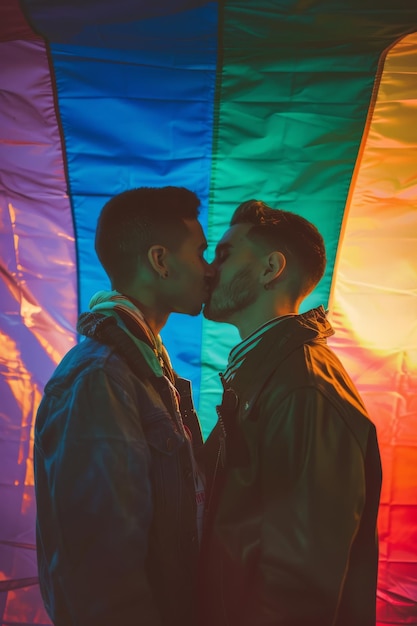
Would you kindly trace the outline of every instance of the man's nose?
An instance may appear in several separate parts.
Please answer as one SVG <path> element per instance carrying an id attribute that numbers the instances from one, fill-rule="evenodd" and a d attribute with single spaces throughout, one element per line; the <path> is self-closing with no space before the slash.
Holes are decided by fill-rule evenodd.
<path id="1" fill-rule="evenodd" d="M 206 268 L 205 275 L 210 278 L 214 278 L 217 272 L 216 266 L 214 261 L 211 263 L 206 262 Z"/>

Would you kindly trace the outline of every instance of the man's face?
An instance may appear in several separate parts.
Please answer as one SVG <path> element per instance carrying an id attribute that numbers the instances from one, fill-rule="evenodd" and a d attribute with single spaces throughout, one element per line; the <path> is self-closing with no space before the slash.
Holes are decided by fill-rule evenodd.
<path id="1" fill-rule="evenodd" d="M 231 322 L 257 300 L 261 287 L 259 280 L 260 272 L 262 268 L 260 251 L 252 241 L 246 237 L 251 226 L 247 224 L 238 224 L 230 228 L 224 235 L 216 247 L 216 256 L 212 265 L 217 272 L 213 280 L 213 289 L 209 300 L 204 308 L 204 316 L 208 319 L 220 322 Z"/>
<path id="2" fill-rule="evenodd" d="M 170 252 L 169 259 L 169 305 L 172 312 L 196 315 L 200 312 L 203 304 L 208 300 L 210 292 L 210 281 L 215 271 L 205 260 L 203 254 L 207 247 L 207 243 L 200 223 L 196 220 L 185 220 L 188 230 L 188 234 L 179 248 L 174 252 Z"/>

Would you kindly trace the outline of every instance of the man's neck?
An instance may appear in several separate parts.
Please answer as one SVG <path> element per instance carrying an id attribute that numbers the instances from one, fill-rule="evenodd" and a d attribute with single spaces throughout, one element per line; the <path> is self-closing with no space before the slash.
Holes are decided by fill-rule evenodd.
<path id="1" fill-rule="evenodd" d="M 154 308 L 147 305 L 132 296 L 128 294 L 123 294 L 127 296 L 131 302 L 140 310 L 144 317 L 146 322 L 155 336 L 159 335 L 160 332 L 165 325 L 169 316 L 169 313 L 163 313 L 154 309 Z"/>
<path id="2" fill-rule="evenodd" d="M 259 306 L 259 303 L 255 303 L 255 305 L 233 315 L 228 322 L 236 326 L 243 341 L 250 335 L 258 328 L 269 321 L 287 315 L 298 315 L 298 307 L 291 303 L 277 302 L 272 305 Z"/>

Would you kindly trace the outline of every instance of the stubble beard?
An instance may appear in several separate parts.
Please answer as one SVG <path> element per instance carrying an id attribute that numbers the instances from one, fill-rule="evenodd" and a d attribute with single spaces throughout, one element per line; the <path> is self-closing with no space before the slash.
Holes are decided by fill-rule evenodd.
<path id="1" fill-rule="evenodd" d="M 258 296 L 257 287 L 250 267 L 246 267 L 236 273 L 229 283 L 215 288 L 203 310 L 204 317 L 210 320 L 220 322 L 228 322 L 231 316 L 243 310 L 255 302 Z"/>

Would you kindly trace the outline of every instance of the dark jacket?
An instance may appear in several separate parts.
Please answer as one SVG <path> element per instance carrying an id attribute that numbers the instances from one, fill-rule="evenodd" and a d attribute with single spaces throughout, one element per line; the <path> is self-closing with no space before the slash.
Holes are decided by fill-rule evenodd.
<path id="1" fill-rule="evenodd" d="M 34 457 L 37 506 L 37 544 L 40 587 L 46 608 L 56 626 L 194 626 L 195 577 L 198 548 L 194 475 L 189 439 L 185 436 L 171 388 L 166 378 L 153 376 L 140 359 L 138 369 L 115 348 L 88 337 L 65 356 L 47 385 L 36 419 Z M 185 418 L 190 429 L 196 431 L 196 416 L 191 409 Z M 131 358 L 137 351 L 132 343 Z"/>
<path id="2" fill-rule="evenodd" d="M 381 465 L 375 429 L 352 382 L 337 357 L 326 345 L 326 338 L 334 332 L 320 307 L 305 314 L 285 319 L 267 331 L 258 345 L 252 349 L 232 380 L 219 410 L 226 432 L 225 455 L 217 455 L 223 429 L 219 423 L 205 444 L 212 485 L 202 561 L 202 624 L 213 626 L 374 626 L 378 554 L 376 524 L 381 484 Z"/>

